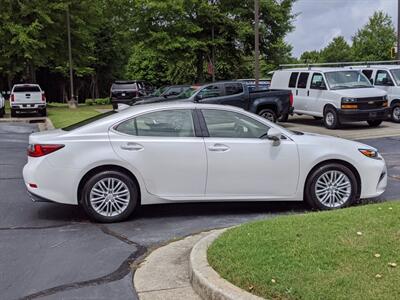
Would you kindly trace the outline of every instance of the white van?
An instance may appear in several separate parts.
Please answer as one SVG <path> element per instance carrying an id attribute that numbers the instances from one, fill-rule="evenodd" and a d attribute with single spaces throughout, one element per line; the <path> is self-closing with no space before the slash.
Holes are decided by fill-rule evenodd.
<path id="1" fill-rule="evenodd" d="M 10 102 L 11 116 L 16 117 L 18 112 L 39 112 L 42 116 L 46 116 L 46 98 L 44 93 L 38 84 L 17 84 L 13 86 L 10 96 Z"/>
<path id="2" fill-rule="evenodd" d="M 378 127 L 389 115 L 388 100 L 387 93 L 380 89 L 374 88 L 366 76 L 359 71 L 346 68 L 333 68 L 312 67 L 308 68 L 285 69 L 275 71 L 272 78 L 271 89 L 288 89 L 292 90 L 294 100 L 293 104 L 294 108 L 294 113 L 313 116 L 317 119 L 323 119 L 325 127 L 331 129 L 338 128 L 343 121 L 367 121 L 371 127 Z"/>
<path id="3" fill-rule="evenodd" d="M 387 92 L 390 110 L 390 117 L 393 122 L 400 123 L 400 65 L 373 65 L 369 66 L 362 66 L 348 67 L 351 69 L 360 70 L 371 82 L 375 87 L 383 90 Z"/>

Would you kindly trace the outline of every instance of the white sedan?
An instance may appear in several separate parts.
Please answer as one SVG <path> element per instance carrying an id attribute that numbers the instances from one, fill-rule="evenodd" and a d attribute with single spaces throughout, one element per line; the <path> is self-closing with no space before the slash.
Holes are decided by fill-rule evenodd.
<path id="1" fill-rule="evenodd" d="M 234 107 L 191 103 L 162 103 L 136 106 L 118 112 L 110 112 L 62 129 L 31 134 L 29 140 L 28 161 L 23 170 L 24 180 L 28 190 L 34 200 L 81 205 L 91 218 L 103 222 L 111 222 L 125 220 L 138 205 L 165 203 L 217 201 L 300 201 L 304 199 L 312 206 L 319 209 L 332 209 L 348 206 L 358 199 L 375 197 L 384 193 L 387 183 L 387 171 L 384 159 L 374 148 L 360 143 L 332 137 L 289 131 L 258 116 Z"/>

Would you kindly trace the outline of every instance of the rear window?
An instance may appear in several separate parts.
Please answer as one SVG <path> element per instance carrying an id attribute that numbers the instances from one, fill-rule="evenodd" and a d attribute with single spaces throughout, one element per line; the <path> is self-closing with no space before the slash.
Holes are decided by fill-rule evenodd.
<path id="1" fill-rule="evenodd" d="M 41 92 L 40 88 L 37 86 L 15 86 L 13 90 L 13 92 Z"/>
<path id="2" fill-rule="evenodd" d="M 289 80 L 289 84 L 288 87 L 295 88 L 296 86 L 296 84 L 298 76 L 299 73 L 297 72 L 293 72 L 293 74 L 292 72 Z"/>
<path id="3" fill-rule="evenodd" d="M 95 116 L 79 122 L 68 126 L 63 128 L 62 129 L 62 130 L 67 131 L 71 131 L 79 128 L 104 118 L 114 114 L 118 112 L 116 111 L 112 111 L 101 114 Z"/>
<path id="4" fill-rule="evenodd" d="M 133 84 L 113 84 L 111 88 L 113 90 L 136 90 L 137 88 L 136 83 L 131 83 Z"/>
<path id="5" fill-rule="evenodd" d="M 309 73 L 300 73 L 300 74 L 297 86 L 299 88 L 305 88 L 307 87 L 307 83 L 309 75 Z"/>
<path id="6" fill-rule="evenodd" d="M 243 87 L 241 83 L 228 83 L 230 84 L 225 84 L 225 87 L 226 95 L 233 95 L 243 93 Z"/>

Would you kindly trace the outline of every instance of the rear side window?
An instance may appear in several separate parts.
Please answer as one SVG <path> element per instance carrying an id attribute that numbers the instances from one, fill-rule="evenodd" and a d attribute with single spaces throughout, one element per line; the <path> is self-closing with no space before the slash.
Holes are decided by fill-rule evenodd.
<path id="1" fill-rule="evenodd" d="M 168 110 L 149 113 L 137 117 L 123 122 L 116 127 L 115 130 L 122 133 L 130 135 L 141 136 L 166 137 L 194 137 L 195 134 L 191 110 L 183 109 L 179 110 Z"/>
<path id="2" fill-rule="evenodd" d="M 39 87 L 37 86 L 15 86 L 13 92 L 41 92 Z"/>
<path id="3" fill-rule="evenodd" d="M 198 95 L 199 95 L 201 99 L 210 98 L 212 98 L 222 96 L 222 90 L 220 85 L 209 85 L 201 90 Z"/>
<path id="4" fill-rule="evenodd" d="M 300 73 L 299 79 L 297 85 L 298 88 L 305 88 L 307 87 L 307 83 L 309 75 L 309 73 Z"/>
<path id="5" fill-rule="evenodd" d="M 293 74 L 292 72 L 289 80 L 289 84 L 288 87 L 295 88 L 296 86 L 297 79 L 299 74 L 298 72 L 293 72 Z"/>
<path id="6" fill-rule="evenodd" d="M 243 92 L 243 87 L 241 83 L 231 83 L 229 84 L 225 84 L 225 89 L 226 95 L 232 95 L 239 94 Z"/>

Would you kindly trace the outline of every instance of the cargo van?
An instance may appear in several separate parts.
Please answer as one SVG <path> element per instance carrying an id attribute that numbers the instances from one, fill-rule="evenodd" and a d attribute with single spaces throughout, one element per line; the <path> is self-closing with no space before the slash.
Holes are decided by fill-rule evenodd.
<path id="1" fill-rule="evenodd" d="M 41 116 L 46 116 L 46 98 L 44 93 L 38 84 L 17 84 L 13 86 L 10 97 L 10 102 L 11 116 L 16 117 L 18 112 L 37 112 L 41 114 Z"/>
<path id="2" fill-rule="evenodd" d="M 308 68 L 295 68 L 278 70 L 274 72 L 271 84 L 271 89 L 290 89 L 293 94 L 293 99 L 294 113 L 308 115 L 312 116 L 317 119 L 322 119 L 326 128 L 333 129 L 340 127 L 342 122 L 367 121 L 371 127 L 376 127 L 389 117 L 390 111 L 388 107 L 388 101 L 387 92 L 373 87 L 368 78 L 364 74 L 357 70 L 353 70 L 346 68 L 306 67 Z"/>
<path id="3" fill-rule="evenodd" d="M 390 118 L 393 122 L 400 123 L 400 65 L 372 65 L 370 66 L 361 66 L 349 67 L 349 69 L 360 70 L 370 81 L 375 87 L 384 90 L 388 95 L 388 104 L 390 108 Z"/>

